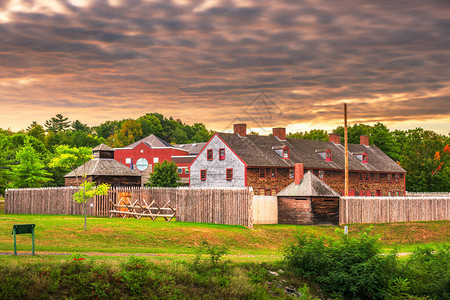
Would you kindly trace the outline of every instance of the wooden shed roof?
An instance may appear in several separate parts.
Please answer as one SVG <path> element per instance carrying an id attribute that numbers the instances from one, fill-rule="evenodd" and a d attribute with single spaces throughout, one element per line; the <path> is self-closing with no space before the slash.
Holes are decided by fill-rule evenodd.
<path id="1" fill-rule="evenodd" d="M 277 194 L 277 196 L 291 196 L 296 197 L 294 196 L 311 197 L 340 197 L 340 195 L 331 188 L 324 182 L 321 180 L 310 171 L 304 174 L 304 178 L 299 185 L 295 185 L 295 181 L 289 185 L 284 189 Z"/>
<path id="2" fill-rule="evenodd" d="M 138 173 L 119 162 L 113 159 L 96 158 L 89 161 L 77 168 L 73 171 L 68 173 L 63 177 L 73 177 L 86 175 L 87 176 L 124 176 L 141 177 Z"/>

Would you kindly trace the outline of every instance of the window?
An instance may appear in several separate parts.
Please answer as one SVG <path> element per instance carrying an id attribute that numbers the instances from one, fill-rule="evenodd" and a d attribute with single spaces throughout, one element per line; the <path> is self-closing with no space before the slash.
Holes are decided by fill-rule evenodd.
<path id="1" fill-rule="evenodd" d="M 319 175 L 319 178 L 322 179 L 324 178 L 324 170 L 320 170 L 318 171 Z"/>
<path id="2" fill-rule="evenodd" d="M 266 196 L 270 196 L 272 193 L 271 189 L 269 188 L 265 190 L 265 194 Z"/>
<path id="3" fill-rule="evenodd" d="M 212 161 L 213 159 L 213 149 L 208 149 L 207 152 L 207 160 Z"/>
<path id="4" fill-rule="evenodd" d="M 381 190 L 376 190 L 375 196 L 376 195 L 377 196 L 381 196 Z"/>
<path id="5" fill-rule="evenodd" d="M 358 172 L 358 179 L 359 181 L 363 181 L 364 178 L 363 174 L 364 176 L 364 174 L 360 172 L 359 174 Z"/>
<path id="6" fill-rule="evenodd" d="M 178 174 L 182 174 L 183 172 L 182 168 L 178 168 L 177 171 Z"/>
<path id="7" fill-rule="evenodd" d="M 201 181 L 206 181 L 207 176 L 206 169 L 202 169 L 201 171 L 200 169 L 200 177 Z"/>
<path id="8" fill-rule="evenodd" d="M 371 196 L 371 191 L 366 191 L 366 196 L 369 197 Z"/>
<path id="9" fill-rule="evenodd" d="M 365 154 L 362 154 L 362 162 L 366 164 L 368 162 L 368 158 L 367 154 L 363 153 Z"/>
<path id="10" fill-rule="evenodd" d="M 271 170 L 271 178 L 277 178 L 277 169 L 273 168 Z"/>
<path id="11" fill-rule="evenodd" d="M 219 160 L 224 160 L 225 158 L 225 148 L 221 148 L 220 150 L 219 148 Z"/>
<path id="12" fill-rule="evenodd" d="M 400 195 L 399 191 L 395 191 L 395 196 L 398 196 L 396 197 L 400 196 Z"/>
<path id="13" fill-rule="evenodd" d="M 329 149 L 326 153 L 326 161 L 332 161 L 332 154 L 330 150 Z"/>
<path id="14" fill-rule="evenodd" d="M 365 181 L 370 181 L 370 173 L 365 173 Z"/>
<path id="15" fill-rule="evenodd" d="M 379 182 L 379 173 L 375 173 L 374 175 L 373 173 L 373 178 L 374 182 Z"/>
<path id="16" fill-rule="evenodd" d="M 399 182 L 399 174 L 395 174 L 395 182 Z"/>
<path id="17" fill-rule="evenodd" d="M 392 182 L 392 174 L 387 174 L 387 180 L 388 182 Z"/>
<path id="18" fill-rule="evenodd" d="M 277 188 L 272 188 L 271 190 L 271 194 L 272 196 L 276 196 L 277 192 Z"/>
<path id="19" fill-rule="evenodd" d="M 295 170 L 293 169 L 289 169 L 289 178 L 295 178 Z"/>
<path id="20" fill-rule="evenodd" d="M 185 170 L 185 174 L 189 174 L 190 171 L 189 168 L 186 168 Z"/>
<path id="21" fill-rule="evenodd" d="M 263 188 L 259 188 L 259 195 L 263 196 L 264 194 L 265 196 L 265 189 Z"/>
<path id="22" fill-rule="evenodd" d="M 348 196 L 355 196 L 356 195 L 356 191 L 353 189 L 349 189 L 348 192 Z"/>
<path id="23" fill-rule="evenodd" d="M 283 151 L 283 159 L 289 159 L 289 150 L 288 148 L 284 148 Z"/>
<path id="24" fill-rule="evenodd" d="M 159 163 L 159 157 L 155 157 L 154 156 L 153 161 L 154 164 Z"/>
<path id="25" fill-rule="evenodd" d="M 260 169 L 259 170 L 259 178 L 265 178 L 266 176 L 265 171 L 266 170 L 262 168 Z"/>
<path id="26" fill-rule="evenodd" d="M 392 196 L 392 192 L 390 191 L 388 191 L 388 196 Z"/>
<path id="27" fill-rule="evenodd" d="M 226 180 L 232 180 L 233 176 L 233 169 L 231 168 L 227 168 L 226 171 Z"/>
<path id="28" fill-rule="evenodd" d="M 131 164 L 131 158 L 127 158 L 125 159 L 126 163 L 127 164 Z"/>
<path id="29" fill-rule="evenodd" d="M 365 192 L 363 191 L 359 191 L 359 196 L 365 196 Z"/>

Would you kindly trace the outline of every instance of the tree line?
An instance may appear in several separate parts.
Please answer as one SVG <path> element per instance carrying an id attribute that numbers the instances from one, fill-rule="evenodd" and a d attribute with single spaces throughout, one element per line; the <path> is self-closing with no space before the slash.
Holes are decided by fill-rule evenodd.
<path id="1" fill-rule="evenodd" d="M 124 147 L 144 137 L 153 134 L 164 140 L 173 144 L 196 143 L 208 141 L 214 132 L 207 129 L 203 123 L 186 124 L 179 120 L 175 120 L 156 113 L 148 113 L 136 119 L 127 119 L 111 121 L 107 121 L 97 126 L 91 127 L 77 120 L 71 121 L 60 113 L 46 121 L 43 126 L 33 121 L 26 129 L 16 132 L 9 130 L 0 129 L 0 191 L 1 195 L 7 187 L 20 188 L 25 187 L 64 186 L 64 176 L 72 169 L 51 163 L 59 154 L 57 150 L 62 145 L 72 149 L 81 149 L 87 151 L 103 142 L 112 147 Z M 444 135 L 420 128 L 405 130 L 389 130 L 382 122 L 374 125 L 354 124 L 348 127 L 349 142 L 359 144 L 359 135 L 368 135 L 370 144 L 378 147 L 407 171 L 406 186 L 408 191 L 425 192 L 441 191 L 450 192 L 450 135 Z M 328 132 L 320 128 L 303 132 L 289 133 L 286 137 L 328 141 Z M 339 134 L 343 140 L 344 128 L 340 126 L 331 131 Z"/>

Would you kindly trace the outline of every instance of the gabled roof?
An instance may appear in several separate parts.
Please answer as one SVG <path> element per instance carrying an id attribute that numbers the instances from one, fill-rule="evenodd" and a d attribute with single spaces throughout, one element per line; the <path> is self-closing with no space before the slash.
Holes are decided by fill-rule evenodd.
<path id="1" fill-rule="evenodd" d="M 169 143 L 158 137 L 157 136 L 152 134 L 146 137 L 127 146 L 124 148 L 133 148 L 140 144 L 141 143 L 145 143 L 151 147 L 153 148 L 158 147 L 174 147 Z"/>
<path id="2" fill-rule="evenodd" d="M 294 182 L 289 185 L 284 189 L 277 194 L 277 196 L 297 196 L 308 197 L 312 196 L 321 197 L 340 197 L 340 195 L 331 188 L 324 182 L 321 180 L 310 171 L 304 174 L 304 177 L 299 186 L 294 184 L 296 183 Z"/>
<path id="3" fill-rule="evenodd" d="M 345 166 L 345 150 L 343 146 L 332 142 L 287 138 L 286 141 L 281 141 L 273 136 L 267 136 L 249 135 L 245 137 L 230 133 L 216 133 L 249 167 L 294 167 L 295 163 L 303 163 L 305 168 L 310 169 L 328 169 L 343 170 Z M 349 170 L 354 171 L 395 172 L 407 173 L 406 171 L 385 154 L 377 146 L 367 146 L 363 145 L 349 144 L 349 152 L 365 152 L 368 154 L 368 163 L 363 163 L 349 153 Z M 273 149 L 279 149 L 285 146 L 289 147 L 289 159 L 284 159 Z M 332 154 L 332 161 L 326 161 L 316 150 L 322 150 L 329 149 Z"/>
<path id="4" fill-rule="evenodd" d="M 93 153 L 95 151 L 114 151 L 114 149 L 110 147 L 105 144 L 104 145 L 103 143 L 99 145 L 92 149 Z"/>
<path id="5" fill-rule="evenodd" d="M 206 142 L 201 142 L 203 143 L 182 144 L 177 144 L 172 146 L 174 147 L 181 150 L 189 151 L 189 155 L 197 155 L 203 148 L 206 144 Z"/>
<path id="6" fill-rule="evenodd" d="M 96 158 L 87 162 L 76 169 L 68 173 L 63 177 L 71 177 L 82 176 L 85 174 L 88 176 L 141 176 L 137 173 L 121 163 L 113 159 Z"/>

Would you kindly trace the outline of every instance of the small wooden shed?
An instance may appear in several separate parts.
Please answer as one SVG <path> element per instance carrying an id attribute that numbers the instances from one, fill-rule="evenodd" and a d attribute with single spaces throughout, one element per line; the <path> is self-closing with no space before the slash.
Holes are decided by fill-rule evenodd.
<path id="1" fill-rule="evenodd" d="M 86 181 L 94 181 L 99 184 L 103 183 L 107 183 L 113 186 L 141 186 L 141 175 L 114 159 L 114 149 L 104 144 L 101 144 L 93 149 L 93 159 L 87 162 L 71 172 L 65 175 L 65 186 L 74 186 L 78 185 L 77 182 L 76 177 L 78 177 L 80 183 L 84 174 L 86 174 Z"/>
<path id="2" fill-rule="evenodd" d="M 339 201 L 340 195 L 332 189 L 310 171 L 303 175 L 303 168 L 301 165 L 301 175 L 296 169 L 296 180 L 291 184 L 277 194 L 278 208 L 278 224 L 285 224 L 308 225 L 333 224 L 339 224 Z"/>

